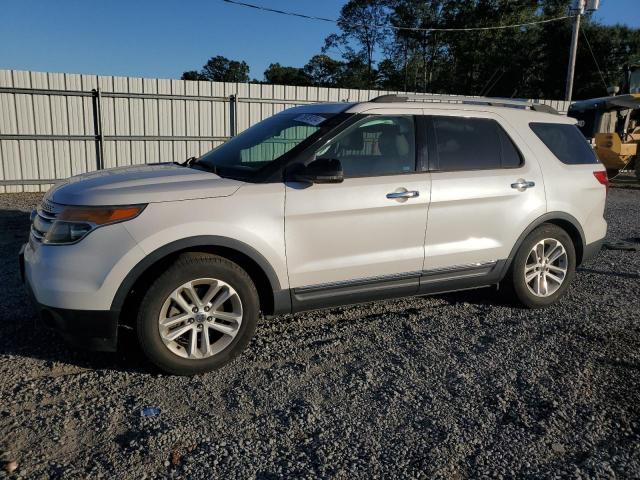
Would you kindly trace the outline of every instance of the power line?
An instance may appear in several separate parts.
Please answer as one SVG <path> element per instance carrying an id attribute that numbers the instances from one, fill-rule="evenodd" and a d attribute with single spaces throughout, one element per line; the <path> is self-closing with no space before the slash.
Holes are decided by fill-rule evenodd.
<path id="1" fill-rule="evenodd" d="M 387 28 L 400 31 L 427 32 L 465 32 L 482 31 L 518 28 L 554 22 L 568 19 L 574 17 L 574 15 L 568 15 L 560 17 L 516 24 L 482 27 L 452 28 L 424 28 L 374 24 L 369 26 L 376 28 Z M 237 0 L 221 0 L 227 3 L 263 11 L 312 20 L 320 21 L 337 24 L 339 20 L 309 15 L 297 12 L 286 11 L 257 5 Z"/>
<path id="2" fill-rule="evenodd" d="M 599 64 L 595 55 L 588 39 L 585 32 L 585 30 L 583 27 L 582 32 L 585 40 L 589 50 L 593 58 L 595 64 L 599 73 L 601 80 L 602 80 L 605 91 L 609 88 L 608 87 L 603 74 L 600 68 Z"/>
<path id="3" fill-rule="evenodd" d="M 262 6 L 234 0 L 223 0 L 224 2 L 237 5 L 255 9 L 285 15 L 293 16 L 307 19 L 314 20 L 322 21 L 332 23 L 337 23 L 337 20 L 322 17 L 312 16 L 300 13 L 285 11 L 266 7 Z"/>

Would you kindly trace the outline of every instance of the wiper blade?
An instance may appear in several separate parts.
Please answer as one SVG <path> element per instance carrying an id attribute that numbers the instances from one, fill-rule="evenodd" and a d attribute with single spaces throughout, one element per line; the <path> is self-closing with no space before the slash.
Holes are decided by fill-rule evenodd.
<path id="1" fill-rule="evenodd" d="M 183 162 L 181 163 L 177 162 L 173 162 L 182 166 L 189 167 L 196 163 L 198 160 L 198 158 L 194 156 L 188 158 Z"/>
<path id="2" fill-rule="evenodd" d="M 221 175 L 220 175 L 218 166 L 206 164 L 201 162 L 193 161 L 192 163 L 186 164 L 186 162 L 185 161 L 185 166 L 213 173 L 219 176 L 223 176 Z"/>

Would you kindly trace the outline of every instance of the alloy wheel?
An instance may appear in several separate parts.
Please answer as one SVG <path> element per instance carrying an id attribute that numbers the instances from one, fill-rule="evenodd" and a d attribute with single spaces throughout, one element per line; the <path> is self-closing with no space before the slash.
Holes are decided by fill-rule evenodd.
<path id="1" fill-rule="evenodd" d="M 242 302 L 236 290 L 224 281 L 213 278 L 199 278 L 180 285 L 165 300 L 159 314 L 158 323 L 159 332 L 163 342 L 168 349 L 178 356 L 189 359 L 204 359 L 220 353 L 231 343 L 238 333 L 242 323 L 243 313 Z"/>
<path id="2" fill-rule="evenodd" d="M 524 272 L 525 282 L 530 292 L 534 295 L 540 297 L 547 297 L 553 295 L 562 285 L 567 275 L 568 265 L 568 255 L 562 243 L 555 239 L 551 238 L 546 238 L 536 243 L 531 249 L 526 261 Z"/>

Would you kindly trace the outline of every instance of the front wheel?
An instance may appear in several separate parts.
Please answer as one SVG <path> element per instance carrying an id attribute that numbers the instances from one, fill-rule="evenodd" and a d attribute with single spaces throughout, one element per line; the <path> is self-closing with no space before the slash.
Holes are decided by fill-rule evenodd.
<path id="1" fill-rule="evenodd" d="M 138 314 L 137 329 L 139 343 L 146 356 L 160 369 L 171 374 L 188 375 L 210 371 L 219 368 L 233 359 L 246 347 L 255 331 L 259 308 L 258 294 L 253 283 L 245 271 L 229 260 L 214 255 L 190 253 L 180 256 L 151 286 L 142 300 Z"/>
<path id="2" fill-rule="evenodd" d="M 524 305 L 530 308 L 541 308 L 552 304 L 559 300 L 565 293 L 575 275 L 576 261 L 575 249 L 572 241 L 566 231 L 555 225 L 549 224 L 544 224 L 529 234 L 523 242 L 513 260 L 508 278 L 511 288 L 517 299 Z"/>

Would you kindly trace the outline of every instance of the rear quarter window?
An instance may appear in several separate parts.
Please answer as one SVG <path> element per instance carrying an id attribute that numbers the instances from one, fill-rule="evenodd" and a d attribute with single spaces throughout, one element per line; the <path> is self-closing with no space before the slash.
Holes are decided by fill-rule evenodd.
<path id="1" fill-rule="evenodd" d="M 595 164 L 599 163 L 597 158 L 594 152 L 580 131 L 575 125 L 551 123 L 530 123 L 530 127 L 533 131 L 547 147 L 562 163 L 571 165 L 584 164 Z"/>

